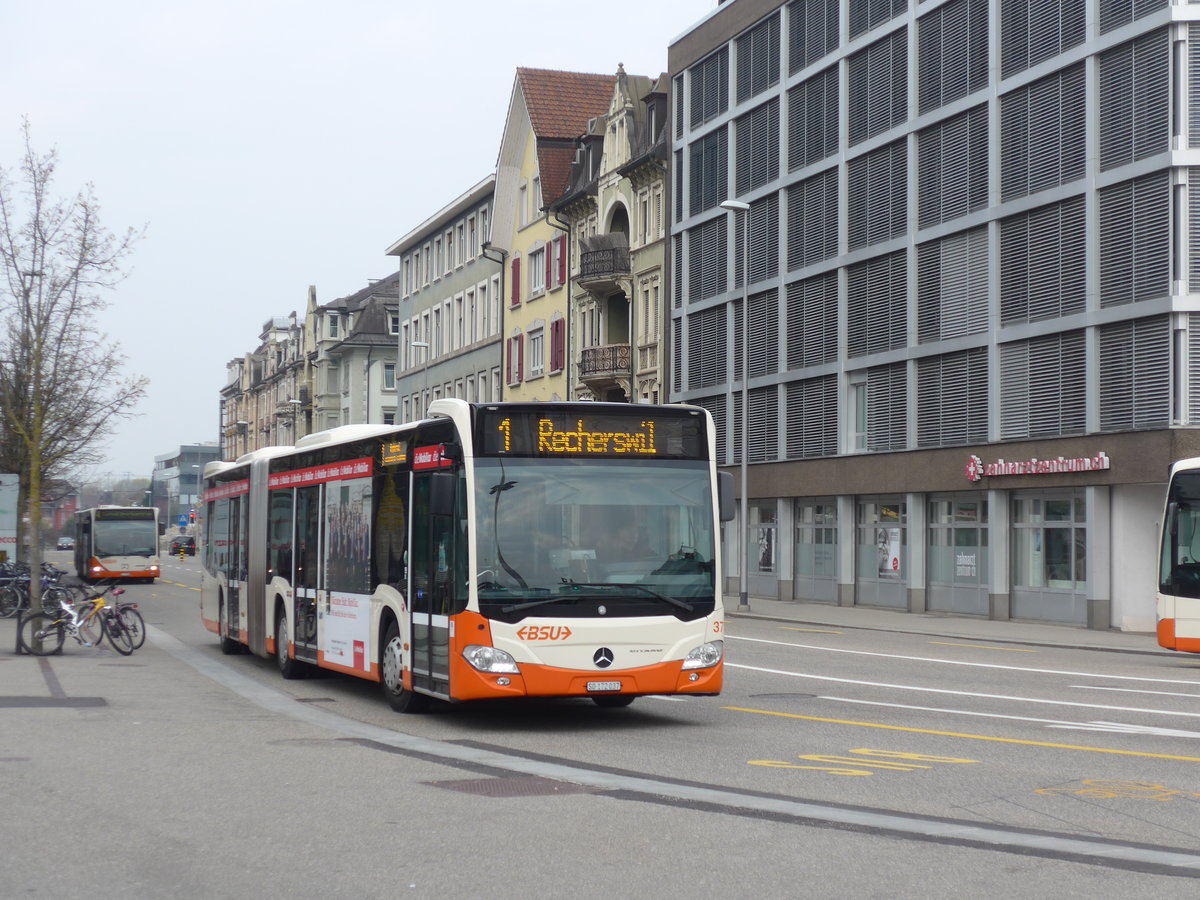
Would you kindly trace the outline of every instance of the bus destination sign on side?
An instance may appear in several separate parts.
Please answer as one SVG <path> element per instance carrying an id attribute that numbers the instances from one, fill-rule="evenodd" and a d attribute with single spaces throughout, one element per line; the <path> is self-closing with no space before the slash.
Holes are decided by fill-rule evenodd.
<path id="1" fill-rule="evenodd" d="M 480 447 L 483 455 L 504 455 L 550 457 L 665 458 L 702 458 L 705 447 L 702 420 L 699 416 L 648 414 L 632 405 L 630 414 L 599 413 L 595 414 L 581 413 L 578 408 L 562 411 L 550 410 L 483 410 L 480 419 Z"/>
<path id="2" fill-rule="evenodd" d="M 381 448 L 381 465 L 389 465 L 407 462 L 407 441 L 403 440 L 397 440 L 395 441 L 383 441 Z"/>

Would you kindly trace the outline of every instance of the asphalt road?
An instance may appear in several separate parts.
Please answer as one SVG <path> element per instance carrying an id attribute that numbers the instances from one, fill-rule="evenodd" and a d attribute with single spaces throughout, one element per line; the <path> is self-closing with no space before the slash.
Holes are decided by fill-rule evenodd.
<path id="1" fill-rule="evenodd" d="M 376 686 L 334 675 L 283 682 L 269 660 L 223 656 L 197 616 L 199 564 L 169 559 L 159 584 L 129 587 L 152 628 L 147 645 L 131 657 L 70 644 L 62 656 L 40 660 L 14 654 L 12 620 L 0 621 L 0 774 L 4 803 L 2 897 L 562 897 L 959 897 L 969 895 L 1120 898 L 1200 887 L 1200 661 L 1188 657 L 1059 648 L 733 618 L 728 628 L 727 690 L 720 698 L 643 698 L 625 710 L 602 710 L 585 701 L 444 706 L 422 716 L 397 716 L 382 702 Z"/>

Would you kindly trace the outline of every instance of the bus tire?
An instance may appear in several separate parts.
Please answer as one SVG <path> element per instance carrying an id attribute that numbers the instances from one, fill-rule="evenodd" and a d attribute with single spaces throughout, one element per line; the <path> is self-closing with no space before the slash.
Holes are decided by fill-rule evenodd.
<path id="1" fill-rule="evenodd" d="M 287 624 L 287 616 L 285 610 L 281 605 L 277 612 L 275 637 L 276 651 L 276 661 L 282 678 L 290 680 L 302 677 L 302 663 L 288 656 Z"/>
<path id="2" fill-rule="evenodd" d="M 219 644 L 221 652 L 226 655 L 236 655 L 241 653 L 242 647 L 240 643 L 229 636 L 229 624 L 226 617 L 226 608 L 223 597 L 219 609 L 218 628 L 219 626 Z"/>
<path id="3" fill-rule="evenodd" d="M 389 620 L 381 650 L 381 677 L 380 681 L 385 698 L 394 711 L 402 713 L 419 713 L 428 709 L 431 697 L 405 689 L 403 685 L 403 646 L 395 620 Z"/>

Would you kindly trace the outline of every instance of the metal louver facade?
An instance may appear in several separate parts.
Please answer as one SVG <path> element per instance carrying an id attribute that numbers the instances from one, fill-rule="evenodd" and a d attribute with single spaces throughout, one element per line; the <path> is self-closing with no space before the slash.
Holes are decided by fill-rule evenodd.
<path id="1" fill-rule="evenodd" d="M 1200 3 L 1163 0 L 729 0 L 669 48 L 669 72 L 675 86 L 673 222 L 675 375 L 673 400 L 703 405 L 715 415 L 719 456 L 730 466 L 742 461 L 741 416 L 747 415 L 751 499 L 779 498 L 782 535 L 788 498 L 816 498 L 852 517 L 861 496 L 907 503 L 910 517 L 927 496 L 990 490 L 994 516 L 1011 490 L 1036 492 L 1050 481 L 970 482 L 965 459 L 1090 456 L 1098 447 L 1126 448 L 1129 456 L 1102 476 L 1059 480 L 1095 503 L 1100 484 L 1120 503 L 1118 485 L 1153 485 L 1170 457 L 1200 453 L 1200 193 L 1200 83 Z M 742 411 L 741 354 L 748 344 L 750 409 Z M 909 557 L 920 552 L 919 524 L 906 533 Z M 743 336 L 741 306 L 747 297 L 751 326 Z M 1028 596 L 1009 608 L 1030 609 Z"/>

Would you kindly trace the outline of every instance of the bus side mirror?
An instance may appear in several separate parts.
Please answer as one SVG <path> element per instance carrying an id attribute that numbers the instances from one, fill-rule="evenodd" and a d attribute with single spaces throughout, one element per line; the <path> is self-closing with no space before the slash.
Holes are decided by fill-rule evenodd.
<path id="1" fill-rule="evenodd" d="M 430 494 L 430 514 L 436 516 L 452 516 L 455 512 L 455 490 L 457 478 L 453 472 L 436 472 L 431 475 Z"/>
<path id="2" fill-rule="evenodd" d="M 1177 522 L 1178 506 L 1178 502 L 1174 501 L 1168 503 L 1166 514 L 1166 529 L 1168 534 L 1172 537 L 1176 537 L 1178 526 Z"/>
<path id="3" fill-rule="evenodd" d="M 724 472 L 717 472 L 718 484 L 718 508 L 720 521 L 725 522 L 734 520 L 737 514 L 734 487 L 734 479 L 732 473 Z"/>

